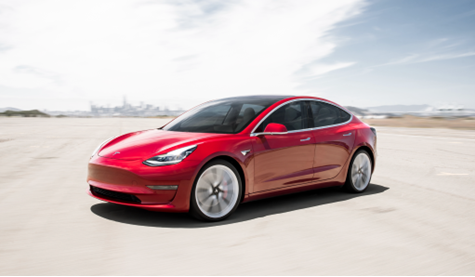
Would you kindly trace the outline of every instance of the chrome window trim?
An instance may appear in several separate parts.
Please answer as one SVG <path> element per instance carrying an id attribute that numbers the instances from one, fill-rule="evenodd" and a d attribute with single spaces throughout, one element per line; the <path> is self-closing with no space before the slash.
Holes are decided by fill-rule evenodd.
<path id="1" fill-rule="evenodd" d="M 300 98 L 296 99 L 293 99 L 285 102 L 276 107 L 270 112 L 262 119 L 259 122 L 252 130 L 250 135 L 251 137 L 256 136 L 263 134 L 263 132 L 259 133 L 254 133 L 257 128 L 261 125 L 264 120 L 278 109 L 283 106 L 290 103 L 298 101 L 311 101 L 320 102 L 332 105 L 341 110 L 342 110 L 347 113 L 350 114 L 350 119 L 347 121 L 341 123 L 324 126 L 318 127 L 309 128 L 297 130 L 288 131 L 287 133 L 295 133 L 314 130 L 323 129 L 339 126 L 347 124 L 353 120 L 353 114 L 344 110 L 340 107 L 332 103 L 322 100 L 310 98 Z"/>

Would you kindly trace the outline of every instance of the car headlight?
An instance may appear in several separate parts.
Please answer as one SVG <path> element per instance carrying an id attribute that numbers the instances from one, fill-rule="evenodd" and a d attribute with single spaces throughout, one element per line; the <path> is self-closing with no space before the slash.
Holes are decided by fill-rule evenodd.
<path id="1" fill-rule="evenodd" d="M 102 147 L 103 146 L 107 143 L 114 139 L 115 138 L 117 137 L 112 137 L 102 142 L 93 152 L 91 156 L 91 159 L 96 153 L 97 155 L 97 153 Z"/>
<path id="2" fill-rule="evenodd" d="M 170 152 L 162 155 L 155 156 L 143 162 L 145 164 L 149 166 L 159 166 L 176 164 L 180 162 L 193 152 L 197 147 L 197 145 L 193 145 L 185 147 Z"/>

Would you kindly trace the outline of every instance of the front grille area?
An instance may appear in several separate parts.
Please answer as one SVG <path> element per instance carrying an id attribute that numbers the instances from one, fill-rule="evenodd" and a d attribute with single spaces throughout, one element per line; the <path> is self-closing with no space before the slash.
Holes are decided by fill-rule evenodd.
<path id="1" fill-rule="evenodd" d="M 132 203 L 136 203 L 140 204 L 141 203 L 140 199 L 135 196 L 135 195 L 124 193 L 108 190 L 92 186 L 90 186 L 91 190 L 91 192 L 99 197 L 115 201 Z"/>

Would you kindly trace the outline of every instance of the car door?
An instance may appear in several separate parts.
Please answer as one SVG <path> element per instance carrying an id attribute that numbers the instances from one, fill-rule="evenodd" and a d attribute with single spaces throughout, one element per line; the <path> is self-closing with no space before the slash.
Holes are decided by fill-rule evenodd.
<path id="1" fill-rule="evenodd" d="M 314 130 L 312 131 L 315 138 L 315 155 L 313 165 L 314 174 L 313 178 L 319 180 L 331 179 L 337 175 L 348 160 L 355 138 L 355 133 L 350 124 L 346 124 L 351 120 L 351 115 L 339 108 L 331 104 L 319 101 L 310 101 L 309 103 L 312 113 Z"/>
<path id="2" fill-rule="evenodd" d="M 268 123 L 278 123 L 286 126 L 288 133 L 279 135 L 258 135 L 252 137 L 255 160 L 255 171 L 253 192 L 257 192 L 278 189 L 290 185 L 302 183 L 311 180 L 313 176 L 313 164 L 315 145 L 314 137 L 311 130 L 308 125 L 308 120 L 311 115 L 307 102 L 303 101 L 294 101 L 279 108 L 267 117 L 258 127 L 254 133 L 263 132 Z"/>

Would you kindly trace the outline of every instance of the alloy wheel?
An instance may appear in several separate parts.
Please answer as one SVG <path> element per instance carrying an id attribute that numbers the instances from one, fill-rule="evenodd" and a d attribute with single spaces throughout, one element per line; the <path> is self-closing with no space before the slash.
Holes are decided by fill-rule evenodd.
<path id="1" fill-rule="evenodd" d="M 366 152 L 360 152 L 353 161 L 351 172 L 351 179 L 354 187 L 357 191 L 361 191 L 365 190 L 368 185 L 371 178 L 371 161 Z"/>
<path id="2" fill-rule="evenodd" d="M 238 200 L 240 186 L 237 178 L 234 172 L 227 166 L 220 164 L 216 164 L 206 169 L 201 175 L 196 183 L 195 192 L 196 203 L 200 211 L 209 218 L 216 219 L 224 217 L 232 211 Z"/>

